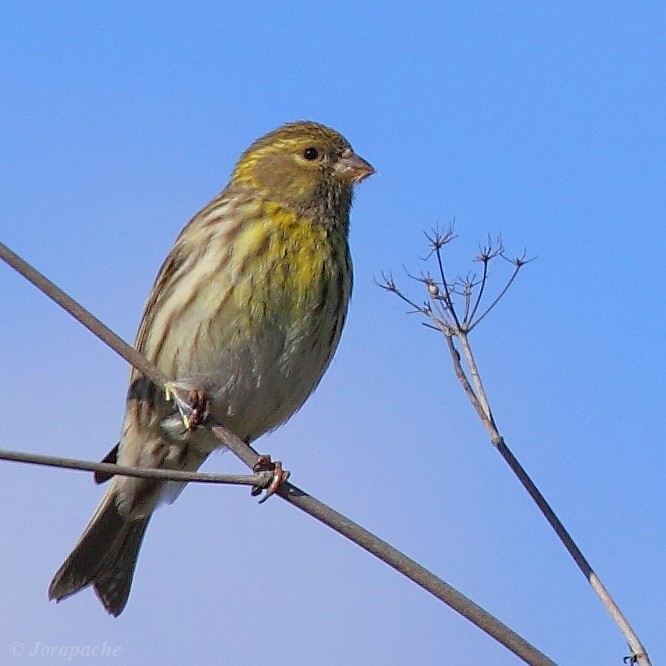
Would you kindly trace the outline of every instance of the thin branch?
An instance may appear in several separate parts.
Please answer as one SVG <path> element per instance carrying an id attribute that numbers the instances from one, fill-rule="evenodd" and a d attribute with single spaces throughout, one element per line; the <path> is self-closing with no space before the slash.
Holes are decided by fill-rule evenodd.
<path id="1" fill-rule="evenodd" d="M 433 252 L 450 243 L 457 238 L 457 236 L 454 231 L 455 223 L 455 218 L 444 233 L 440 232 L 438 228 L 432 229 L 431 234 L 424 232 L 424 234 L 431 246 L 431 250 L 428 255 L 424 258 L 424 261 L 430 258 Z"/>
<path id="2" fill-rule="evenodd" d="M 501 455 L 549 523 L 624 635 L 633 654 L 634 663 L 649 666 L 651 662 L 643 645 L 626 618 L 574 540 L 529 475 L 512 453 L 498 429 L 489 406 L 470 344 L 467 335 L 460 335 L 460 342 L 474 379 L 479 397 L 479 407 L 475 407 L 490 437 L 492 443 Z M 460 371 L 465 375 L 465 381 L 461 380 L 468 395 L 469 382 L 460 364 L 460 355 L 452 355 L 457 377 Z M 488 409 L 480 408 L 484 403 Z"/>
<path id="3" fill-rule="evenodd" d="M 87 461 L 76 459 L 16 451 L 0 450 L 0 460 L 89 472 L 98 472 L 110 475 L 119 475 L 140 478 L 176 481 L 193 483 L 265 486 L 271 482 L 272 472 L 260 472 L 249 475 L 242 475 L 194 472 L 155 468 L 139 468 L 122 466 L 110 463 Z"/>
<path id="4" fill-rule="evenodd" d="M 385 282 L 380 282 L 374 279 L 376 285 L 385 290 L 393 293 L 413 308 L 415 312 L 423 314 L 423 308 L 404 295 L 397 287 L 391 276 L 388 277 L 382 272 L 382 278 Z"/>
<path id="5" fill-rule="evenodd" d="M 433 230 L 431 235 L 424 233 L 431 246 L 431 250 L 425 259 L 430 257 L 433 253 L 437 256 L 444 295 L 440 297 L 445 303 L 446 310 L 450 313 L 456 327 L 460 325 L 455 312 L 453 301 L 451 297 L 451 292 L 456 286 L 450 287 L 446 279 L 446 277 L 441 259 L 441 248 L 453 241 L 457 237 L 454 233 L 454 228 L 455 220 L 443 234 L 436 229 Z"/>
<path id="6" fill-rule="evenodd" d="M 460 354 L 456 348 L 453 336 L 450 332 L 444 332 L 445 341 L 453 362 L 454 371 L 470 401 L 479 416 L 484 422 L 487 417 L 485 410 L 468 379 L 466 374 L 462 366 Z"/>
<path id="7" fill-rule="evenodd" d="M 467 364 L 469 368 L 476 395 L 489 424 L 495 428 L 495 423 L 486 393 L 469 343 L 469 338 L 467 332 L 461 332 L 459 335 L 460 342 Z"/>
<path id="8" fill-rule="evenodd" d="M 0 241 L 0 257 L 7 263 L 41 291 L 59 305 L 91 332 L 150 380 L 159 387 L 163 389 L 167 378 L 160 370 L 77 302 L 11 250 Z"/>
<path id="9" fill-rule="evenodd" d="M 473 322 L 469 329 L 469 331 L 473 330 L 494 308 L 503 297 L 511 286 L 517 275 L 520 269 L 525 264 L 515 264 L 514 270 L 504 287 L 485 311 L 481 314 L 477 320 Z"/>
<path id="10" fill-rule="evenodd" d="M 463 281 L 461 281 L 462 292 L 461 294 L 464 300 L 463 322 L 466 329 L 469 322 L 469 317 L 471 305 L 471 298 L 473 293 L 474 283 L 473 278 L 470 278 L 468 273 L 468 277 Z"/>
<path id="11" fill-rule="evenodd" d="M 450 314 L 454 322 L 456 328 L 460 329 L 461 325 L 456 312 L 455 307 L 450 294 L 447 283 L 441 254 L 441 244 L 436 249 L 436 256 L 444 290 L 444 298 Z"/>
<path id="12" fill-rule="evenodd" d="M 413 560 L 349 519 L 325 505 L 290 483 L 284 482 L 276 494 L 348 538 L 434 595 L 491 636 L 527 663 L 536 666 L 555 666 L 553 662 L 525 640 L 483 609 Z M 133 365 L 160 388 L 164 389 L 164 376 L 158 369 L 78 304 L 4 245 L 0 242 L 0 257 L 71 314 L 128 362 Z M 217 437 L 249 467 L 253 467 L 259 457 L 256 451 L 223 426 L 216 424 L 211 427 L 211 432 Z"/>
<path id="13" fill-rule="evenodd" d="M 470 331 L 477 311 L 482 299 L 485 288 L 487 283 L 488 275 L 488 267 L 489 259 L 485 258 L 480 259 L 483 263 L 483 272 L 477 297 L 469 319 Z"/>

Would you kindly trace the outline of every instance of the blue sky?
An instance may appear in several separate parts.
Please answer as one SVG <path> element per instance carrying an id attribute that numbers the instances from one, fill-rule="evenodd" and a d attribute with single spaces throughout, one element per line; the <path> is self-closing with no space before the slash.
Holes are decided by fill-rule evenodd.
<path id="1" fill-rule="evenodd" d="M 617 664 L 627 652 L 622 637 L 566 553 L 493 449 L 454 378 L 443 342 L 372 281 L 387 269 L 420 300 L 419 286 L 402 277 L 402 264 L 417 273 L 426 250 L 422 231 L 456 218 L 459 238 L 447 253 L 452 273 L 463 273 L 487 233 L 501 233 L 508 250 L 536 255 L 496 312 L 475 333 L 472 339 L 500 429 L 633 623 L 656 664 L 666 660 L 666 615 L 664 448 L 663 265 L 666 143 L 666 7 L 660 2 L 612 3 L 425 2 L 418 6 L 381 3 L 166 3 L 4 2 L 0 11 L 0 238 L 131 341 L 154 275 L 184 222 L 223 187 L 236 158 L 252 140 L 283 122 L 307 117 L 338 128 L 379 171 L 359 189 L 351 222 L 356 289 L 341 348 L 319 390 L 289 423 L 257 445 L 284 461 L 298 484 L 409 554 L 507 623 L 558 663 Z M 47 584 L 92 513 L 102 493 L 85 474 L 0 463 L 0 500 L 3 510 L 1 663 L 9 663 L 10 645 L 108 645 L 120 648 L 119 664 L 236 663 L 270 658 L 272 664 L 516 664 L 514 656 L 435 599 L 350 543 L 277 499 L 260 507 L 239 487 L 192 487 L 150 523 L 128 608 L 119 619 L 108 618 L 90 590 L 58 605 L 46 601 Z M 123 362 L 5 266 L 0 268 L 4 316 L 0 325 L 0 396 L 5 412 L 1 446 L 99 460 L 119 434 L 127 372 Z M 241 471 L 230 455 L 216 455 L 204 469 Z"/>

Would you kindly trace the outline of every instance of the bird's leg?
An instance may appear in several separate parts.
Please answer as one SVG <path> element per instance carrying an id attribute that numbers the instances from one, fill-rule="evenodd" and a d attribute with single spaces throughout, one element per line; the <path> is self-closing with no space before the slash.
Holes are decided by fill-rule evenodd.
<path id="1" fill-rule="evenodd" d="M 189 393 L 189 403 L 192 408 L 192 413 L 189 418 L 190 425 L 189 423 L 190 430 L 194 430 L 198 426 L 204 423 L 208 419 L 210 411 L 210 404 L 204 390 L 198 389 L 191 389 Z"/>
<path id="2" fill-rule="evenodd" d="M 173 402 L 179 412 L 182 423 L 185 428 L 185 435 L 205 423 L 210 414 L 210 404 L 204 390 L 195 388 L 184 382 L 168 382 L 165 386 L 165 395 L 167 399 Z M 251 494 L 256 497 L 265 490 L 265 494 L 258 503 L 262 503 L 277 492 L 282 483 L 286 482 L 291 473 L 283 469 L 281 461 L 273 461 L 270 455 L 266 454 L 260 455 L 253 468 L 253 472 L 272 472 L 272 476 L 268 486 L 264 483 L 252 487 Z M 169 417 L 162 422 L 162 426 L 173 437 L 179 437 L 174 432 L 175 428 L 174 417 Z"/>
<path id="3" fill-rule="evenodd" d="M 273 476 L 268 486 L 253 486 L 251 493 L 252 496 L 257 496 L 265 489 L 266 493 L 259 503 L 263 503 L 271 496 L 276 493 L 281 484 L 287 481 L 291 473 L 283 469 L 281 461 L 272 461 L 271 457 L 267 454 L 262 454 L 252 468 L 254 472 L 273 471 Z"/>
<path id="4" fill-rule="evenodd" d="M 165 386 L 165 394 L 166 398 L 174 403 L 181 417 L 183 424 L 187 431 L 193 431 L 199 426 L 205 423 L 209 416 L 210 410 L 209 411 L 210 404 L 204 390 L 192 387 L 179 385 L 177 382 L 168 382 Z M 182 392 L 186 394 L 186 397 L 181 396 Z"/>

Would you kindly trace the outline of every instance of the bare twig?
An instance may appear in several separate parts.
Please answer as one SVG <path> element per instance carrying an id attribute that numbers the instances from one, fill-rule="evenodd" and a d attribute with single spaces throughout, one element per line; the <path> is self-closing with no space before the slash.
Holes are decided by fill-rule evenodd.
<path id="1" fill-rule="evenodd" d="M 487 633 L 527 663 L 536 666 L 555 666 L 553 662 L 512 630 L 439 578 L 413 560 L 360 526 L 290 483 L 284 482 L 278 490 L 279 496 L 351 540 L 422 587 Z M 157 368 L 61 290 L 0 242 L 0 257 L 62 307 L 159 387 L 164 388 L 165 377 Z M 214 424 L 210 431 L 217 437 L 251 469 L 260 457 L 257 452 L 220 424 Z"/>
<path id="2" fill-rule="evenodd" d="M 469 338 L 467 332 L 462 332 L 459 336 L 460 342 L 472 379 L 476 394 L 481 405 L 487 421 L 494 425 L 494 420 L 486 393 L 473 355 L 469 343 Z"/>
<path id="3" fill-rule="evenodd" d="M 514 281 L 521 267 L 526 264 L 522 263 L 517 263 L 511 276 L 503 288 L 497 296 L 481 315 L 470 326 L 468 330 L 470 331 L 478 325 L 494 308 L 504 296 Z"/>
<path id="4" fill-rule="evenodd" d="M 444 302 L 447 310 L 453 320 L 454 324 L 457 328 L 462 328 L 457 315 L 446 279 L 442 258 L 441 250 L 444 245 L 453 239 L 452 226 L 450 230 L 443 238 L 437 235 L 432 238 L 428 238 L 431 242 L 436 257 L 444 291 Z"/>
<path id="5" fill-rule="evenodd" d="M 375 280 L 375 284 L 381 288 L 393 293 L 413 308 L 413 312 L 424 313 L 424 308 L 411 300 L 398 290 L 391 275 L 387 276 L 382 273 L 382 282 Z"/>
<path id="6" fill-rule="evenodd" d="M 464 301 L 464 310 L 462 319 L 466 326 L 470 320 L 471 304 L 471 300 L 473 295 L 475 283 L 474 280 L 474 274 L 472 277 L 468 274 L 467 278 L 461 282 L 462 294 Z"/>
<path id="7" fill-rule="evenodd" d="M 479 259 L 483 264 L 483 272 L 482 277 L 480 283 L 480 287 L 477 293 L 477 297 L 469 319 L 470 322 L 473 321 L 477 311 L 482 299 L 485 288 L 487 283 L 488 275 L 488 268 L 489 260 L 486 256 Z"/>
<path id="8" fill-rule="evenodd" d="M 550 505 L 526 471 L 512 453 L 498 429 L 489 407 L 483 409 L 481 418 L 493 444 L 538 507 L 602 602 L 623 633 L 633 654 L 634 663 L 649 666 L 650 662 L 646 651 L 630 624 L 588 561 Z M 478 398 L 487 406 L 487 401 L 467 335 L 460 336 L 461 345 L 474 379 L 478 386 Z M 460 364 L 460 355 L 455 355 L 454 362 Z"/>
<path id="9" fill-rule="evenodd" d="M 426 327 L 441 331 L 444 336 L 452 361 L 455 374 L 488 433 L 492 444 L 499 452 L 556 533 L 575 562 L 623 633 L 632 653 L 628 659 L 630 663 L 650 666 L 650 661 L 646 651 L 638 637 L 601 581 L 575 542 L 544 497 L 522 466 L 509 449 L 496 424 L 470 344 L 469 334 L 495 307 L 508 291 L 521 268 L 532 259 L 526 259 L 526 252 L 520 257 L 509 259 L 505 256 L 503 245 L 499 237 L 495 243 L 489 238 L 488 245 L 482 248 L 477 260 L 483 262 L 483 271 L 474 305 L 468 320 L 469 304 L 469 295 L 463 292 L 464 300 L 463 304 L 465 315 L 461 326 L 456 315 L 456 305 L 447 291 L 444 307 L 448 316 L 445 322 L 433 316 L 431 309 L 424 307 L 419 310 L 432 324 L 425 322 Z M 513 264 L 514 269 L 507 282 L 483 313 L 475 319 L 487 283 L 489 262 L 500 256 Z M 430 256 L 435 253 L 442 280 L 445 276 L 441 249 L 445 243 L 438 243 L 437 236 L 431 237 L 426 235 L 431 246 Z M 391 289 L 386 289 L 404 300 L 409 300 L 398 287 L 395 281 L 391 280 Z M 456 346 L 456 339 L 460 341 L 471 381 L 462 363 L 461 355 Z"/>

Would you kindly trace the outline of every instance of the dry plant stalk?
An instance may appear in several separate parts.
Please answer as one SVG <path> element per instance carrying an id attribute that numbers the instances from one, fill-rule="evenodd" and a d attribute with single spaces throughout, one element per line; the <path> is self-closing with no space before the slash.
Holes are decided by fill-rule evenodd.
<path id="1" fill-rule="evenodd" d="M 512 470 L 553 529 L 621 630 L 632 654 L 624 658 L 624 663 L 651 666 L 648 654 L 631 626 L 583 554 L 537 487 L 508 447 L 497 426 L 470 343 L 469 335 L 486 317 L 507 293 L 522 267 L 531 261 L 526 255 L 510 258 L 506 253 L 500 236 L 494 240 L 489 236 L 486 244 L 481 247 L 475 261 L 482 265 L 480 275 L 469 272 L 465 278 L 458 277 L 449 282 L 444 268 L 443 249 L 456 238 L 452 223 L 444 233 L 437 230 L 425 234 L 429 245 L 429 252 L 424 261 L 435 259 L 437 267 L 436 278 L 426 271 L 417 276 L 406 273 L 412 279 L 424 285 L 429 298 L 421 303 L 414 301 L 399 288 L 391 275 L 382 274 L 382 281 L 375 281 L 378 286 L 394 294 L 411 307 L 410 314 L 419 314 L 426 318 L 425 326 L 443 334 L 452 362 L 455 373 L 471 403 L 487 431 L 491 442 Z M 487 306 L 481 307 L 487 290 L 490 264 L 498 260 L 506 260 L 514 267 L 507 281 Z"/>

